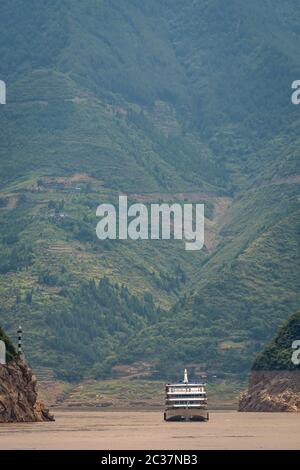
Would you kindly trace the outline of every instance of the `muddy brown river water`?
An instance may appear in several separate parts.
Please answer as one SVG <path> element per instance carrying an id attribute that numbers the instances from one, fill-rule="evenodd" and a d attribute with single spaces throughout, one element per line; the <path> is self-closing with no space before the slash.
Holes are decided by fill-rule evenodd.
<path id="1" fill-rule="evenodd" d="M 56 421 L 52 423 L 10 424 L 0 424 L 0 449 L 149 449 L 279 449 L 300 449 L 300 413 L 240 413 L 233 411 L 218 411 L 210 413 L 210 421 L 206 423 L 198 422 L 163 422 L 162 413 L 155 411 L 73 411 L 55 410 Z"/>

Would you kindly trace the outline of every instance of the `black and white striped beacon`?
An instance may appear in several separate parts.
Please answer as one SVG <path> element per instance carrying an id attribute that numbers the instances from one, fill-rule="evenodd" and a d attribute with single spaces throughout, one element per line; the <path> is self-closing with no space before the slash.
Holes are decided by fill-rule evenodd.
<path id="1" fill-rule="evenodd" d="M 18 334 L 18 355 L 21 357 L 23 357 L 22 348 L 22 328 L 20 325 L 17 332 Z"/>

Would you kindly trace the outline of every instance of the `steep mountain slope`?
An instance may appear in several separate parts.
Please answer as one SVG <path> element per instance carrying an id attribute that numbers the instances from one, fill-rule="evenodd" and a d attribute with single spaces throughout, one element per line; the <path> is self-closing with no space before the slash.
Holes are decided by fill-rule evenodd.
<path id="1" fill-rule="evenodd" d="M 233 203 L 228 214 L 228 221 L 222 229 L 224 241 L 207 259 L 200 271 L 202 278 L 193 283 L 194 287 L 191 293 L 182 298 L 163 321 L 141 332 L 134 342 L 133 349 L 142 355 L 143 351 L 149 352 L 160 361 L 159 369 L 164 371 L 173 370 L 176 361 L 200 364 L 205 369 L 239 373 L 250 367 L 255 352 L 262 348 L 265 341 L 273 335 L 277 328 L 279 321 L 283 321 L 289 313 L 299 307 L 299 272 L 300 266 L 299 233 L 299 191 L 297 185 L 275 185 L 248 193 Z M 187 339 L 187 344 L 181 345 L 183 338 Z"/>
<path id="2" fill-rule="evenodd" d="M 279 329 L 275 336 L 260 353 L 256 356 L 249 379 L 249 383 L 248 390 L 241 395 L 239 405 L 240 411 L 300 411 L 300 370 L 298 362 L 299 352 L 295 346 L 295 342 L 298 342 L 300 337 L 300 313 L 299 311 L 290 316 Z"/>
<path id="3" fill-rule="evenodd" d="M 300 335 L 300 312 L 298 311 L 289 317 L 279 329 L 276 336 L 269 342 L 262 352 L 258 354 L 252 366 L 252 370 L 295 370 L 299 369 L 299 365 L 295 364 L 292 360 L 292 354 L 296 350 L 291 348 L 295 341 L 299 341 Z"/>
<path id="4" fill-rule="evenodd" d="M 237 0 L 230 2 L 224 10 L 221 0 L 183 4 L 175 1 L 161 3 L 153 0 L 147 6 L 134 1 L 119 2 L 93 1 L 35 2 L 35 13 L 30 12 L 23 0 L 2 3 L 3 26 L 1 36 L 2 75 L 9 85 L 9 104 L 1 113 L 11 124 L 9 133 L 7 121 L 1 125 L 14 156 L 13 172 L 21 165 L 17 150 L 21 143 L 27 155 L 26 172 L 41 167 L 57 174 L 58 170 L 91 169 L 119 190 L 151 189 L 151 176 L 161 186 L 180 189 L 180 180 L 175 174 L 198 187 L 202 177 L 205 182 L 222 185 L 246 183 L 249 176 L 253 179 L 259 164 L 261 176 L 268 165 L 277 168 L 272 154 L 274 149 L 264 151 L 281 132 L 285 137 L 299 114 L 290 103 L 290 86 L 299 70 L 297 51 L 298 11 L 296 3 L 290 0 L 284 8 L 275 2 L 262 6 L 257 0 L 248 6 Z M 157 122 L 160 131 L 168 122 L 172 140 L 153 129 Z M 9 113 L 18 102 L 18 111 L 11 120 Z M 27 151 L 25 135 L 32 134 L 30 146 Z M 157 121 L 159 102 L 166 103 Z M 298 159 L 287 164 L 293 172 Z M 3 175 L 8 178 L 11 162 Z"/>
<path id="5" fill-rule="evenodd" d="M 291 85 L 300 72 L 298 51 L 300 10 L 296 0 L 289 0 L 281 6 L 274 0 L 262 4 L 257 0 L 251 2 L 211 0 L 183 3 L 176 0 L 140 2 L 136 0 L 93 0 L 33 1 L 30 9 L 24 0 L 2 0 L 0 8 L 2 26 L 0 34 L 1 78 L 7 82 L 7 104 L 0 107 L 0 293 L 0 319 L 11 332 L 21 321 L 26 333 L 26 352 L 33 364 L 53 368 L 60 377 L 75 379 L 87 374 L 105 377 L 116 363 L 142 359 L 156 363 L 156 374 L 167 375 L 177 362 L 191 363 L 211 370 L 244 373 L 264 341 L 271 337 L 280 322 L 299 306 L 299 116 L 297 107 L 290 103 Z M 96 208 L 100 202 L 117 202 L 118 192 L 126 192 L 133 201 L 179 201 L 204 202 L 206 209 L 206 247 L 200 252 L 187 253 L 180 242 L 157 241 L 121 242 L 100 242 L 95 238 Z"/>

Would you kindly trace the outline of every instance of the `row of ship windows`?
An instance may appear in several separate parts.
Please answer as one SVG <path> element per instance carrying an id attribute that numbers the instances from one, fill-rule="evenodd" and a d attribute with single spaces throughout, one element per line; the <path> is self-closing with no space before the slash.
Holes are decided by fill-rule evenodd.
<path id="1" fill-rule="evenodd" d="M 197 395 L 193 394 L 188 394 L 190 395 L 184 394 L 176 394 L 168 396 L 168 398 L 175 398 L 173 399 L 182 398 L 188 399 L 193 398 L 206 398 L 206 393 L 198 393 Z"/>
<path id="2" fill-rule="evenodd" d="M 177 401 L 171 402 L 170 405 L 185 405 L 185 406 L 190 404 L 191 405 L 203 405 L 203 400 L 201 401 L 197 400 L 193 401 L 190 403 L 190 402 L 186 400 L 184 401 L 179 400 Z"/>

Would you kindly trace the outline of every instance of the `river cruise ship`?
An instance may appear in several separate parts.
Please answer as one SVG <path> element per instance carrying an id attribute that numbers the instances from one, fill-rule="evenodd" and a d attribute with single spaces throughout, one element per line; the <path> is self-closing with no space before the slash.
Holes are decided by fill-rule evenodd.
<path id="1" fill-rule="evenodd" d="M 188 376 L 187 371 L 185 368 L 183 382 L 166 384 L 165 389 L 165 406 L 164 419 L 167 421 L 208 421 L 209 417 L 207 404 L 206 387 L 206 383 L 194 383 L 188 381 Z"/>

